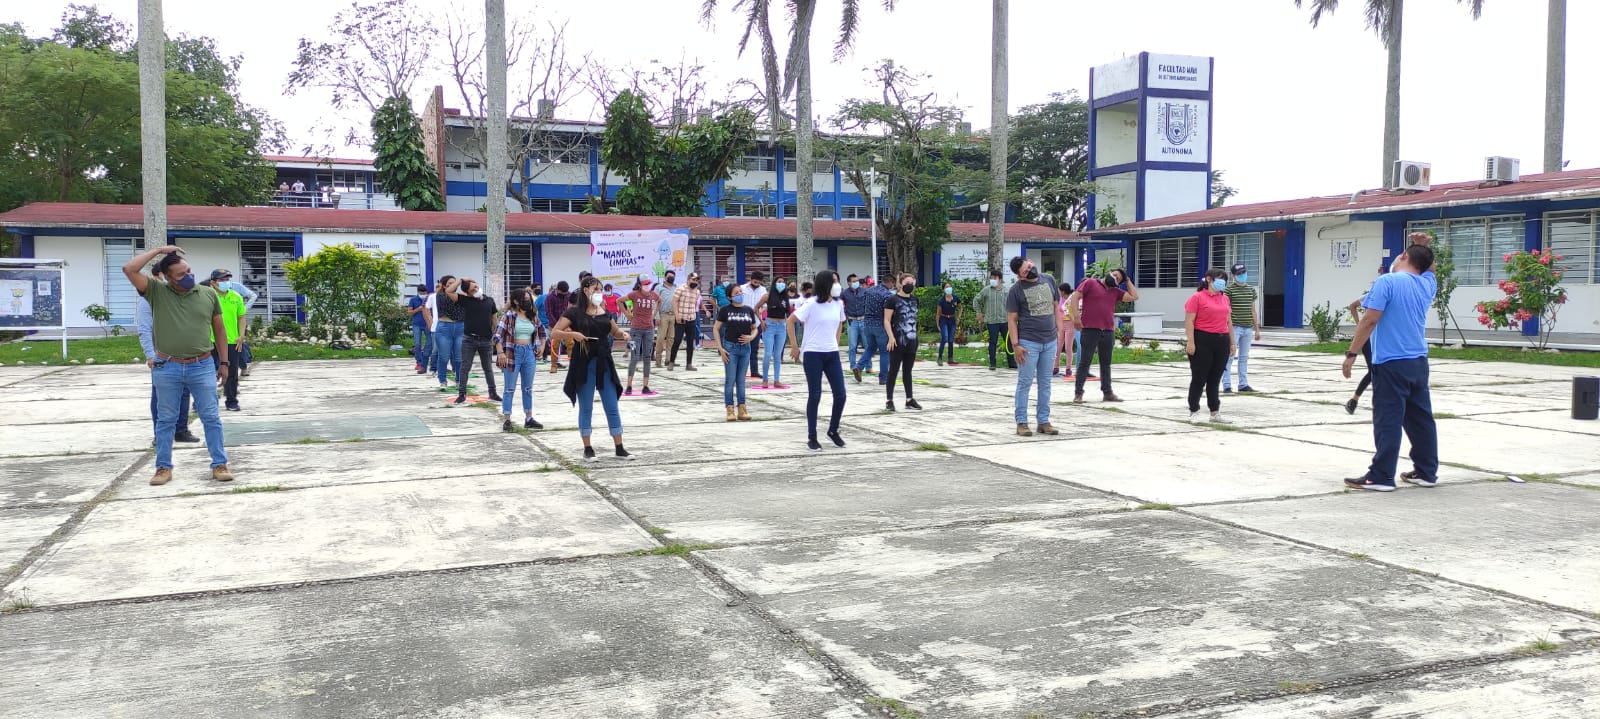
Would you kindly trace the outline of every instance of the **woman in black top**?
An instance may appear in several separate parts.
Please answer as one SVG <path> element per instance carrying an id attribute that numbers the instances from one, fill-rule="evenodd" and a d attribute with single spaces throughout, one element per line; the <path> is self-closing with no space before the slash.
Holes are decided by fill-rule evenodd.
<path id="1" fill-rule="evenodd" d="M 760 322 L 754 309 L 744 304 L 745 294 L 743 285 L 731 285 L 729 295 L 730 303 L 718 309 L 713 326 L 713 338 L 725 367 L 724 398 L 726 409 L 727 421 L 747 421 L 751 419 L 747 412 L 745 402 L 746 381 L 753 345 Z"/>
<path id="2" fill-rule="evenodd" d="M 571 306 L 571 296 L 568 283 L 564 280 L 558 282 L 553 293 L 545 300 L 545 316 L 546 326 L 555 326 Z M 563 367 L 558 360 L 562 354 L 565 343 L 552 336 L 549 340 L 550 372 L 555 373 Z"/>
<path id="3" fill-rule="evenodd" d="M 623 429 L 618 405 L 621 385 L 609 347 L 609 337 L 627 341 L 628 336 L 605 309 L 602 282 L 591 276 L 584 279 L 577 297 L 580 304 L 574 304 L 559 320 L 551 332 L 552 338 L 573 342 L 573 350 L 563 391 L 579 408 L 579 426 L 584 448 L 584 460 L 596 460 L 596 454 L 591 445 L 593 398 L 599 392 L 614 445 L 616 459 L 632 459 L 623 446 Z"/>
<path id="4" fill-rule="evenodd" d="M 457 397 L 453 403 L 460 405 L 465 403 L 467 398 L 467 386 L 474 356 L 479 358 L 485 376 L 489 401 L 498 402 L 502 400 L 496 391 L 493 336 L 497 318 L 497 309 L 494 300 L 482 294 L 481 287 L 474 279 L 462 279 L 461 290 L 452 300 L 451 306 L 461 312 L 463 337 L 460 351 L 461 365 L 457 374 Z"/>
<path id="5" fill-rule="evenodd" d="M 438 314 L 436 328 L 435 361 L 440 392 L 448 392 L 447 373 L 452 367 L 457 376 L 461 375 L 462 320 L 464 316 L 464 309 L 453 299 L 458 298 L 459 280 L 452 275 L 446 275 L 440 279 L 440 288 L 435 301 Z"/>
<path id="6" fill-rule="evenodd" d="M 946 353 L 948 347 L 948 362 L 952 365 L 957 364 L 954 359 L 954 343 L 961 304 L 954 296 L 953 285 L 946 280 L 937 304 L 937 325 L 940 337 L 936 355 L 937 363 L 942 366 L 945 362 Z"/>
<path id="7" fill-rule="evenodd" d="M 782 358 L 787 338 L 786 323 L 792 307 L 794 286 L 780 277 L 775 283 L 772 291 L 767 296 L 763 313 L 765 319 L 762 340 L 769 350 L 761 362 L 762 388 L 784 388 L 780 381 Z"/>
<path id="8" fill-rule="evenodd" d="M 893 399 L 897 372 L 904 387 L 906 399 L 905 406 L 909 409 L 923 409 L 913 397 L 912 369 L 915 362 L 918 342 L 917 327 L 919 303 L 913 292 L 916 286 L 914 276 L 908 273 L 901 273 L 899 291 L 886 303 L 883 318 L 885 330 L 889 338 L 887 349 L 889 357 L 889 366 L 886 372 L 886 410 L 895 411 Z"/>

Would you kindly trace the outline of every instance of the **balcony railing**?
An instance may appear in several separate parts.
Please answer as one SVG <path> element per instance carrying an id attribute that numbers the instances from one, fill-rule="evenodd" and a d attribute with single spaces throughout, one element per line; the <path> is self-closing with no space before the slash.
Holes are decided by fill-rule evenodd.
<path id="1" fill-rule="evenodd" d="M 394 195 L 387 193 L 333 193 L 279 191 L 274 193 L 268 205 L 274 207 L 344 209 L 394 210 L 402 209 L 396 204 Z"/>

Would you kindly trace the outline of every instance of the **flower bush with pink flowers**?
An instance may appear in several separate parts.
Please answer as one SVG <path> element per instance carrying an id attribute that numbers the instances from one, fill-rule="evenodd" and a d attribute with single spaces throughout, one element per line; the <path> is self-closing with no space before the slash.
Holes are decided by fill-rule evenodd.
<path id="1" fill-rule="evenodd" d="M 1503 258 L 1507 279 L 1500 282 L 1497 287 L 1505 294 L 1502 298 L 1476 303 L 1479 323 L 1491 329 L 1519 329 L 1525 322 L 1537 321 L 1537 332 L 1528 338 L 1537 349 L 1544 349 L 1547 345 L 1560 308 L 1567 301 L 1567 292 L 1558 284 L 1564 272 L 1555 265 L 1565 257 L 1548 250 L 1536 250 L 1507 253 Z"/>

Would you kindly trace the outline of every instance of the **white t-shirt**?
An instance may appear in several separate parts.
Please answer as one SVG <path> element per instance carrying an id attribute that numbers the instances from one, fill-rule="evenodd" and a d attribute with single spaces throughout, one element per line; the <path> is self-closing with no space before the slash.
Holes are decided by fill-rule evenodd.
<path id="1" fill-rule="evenodd" d="M 839 329 L 845 318 L 843 300 L 835 299 L 829 302 L 807 301 L 795 309 L 795 317 L 806 326 L 801 345 L 801 352 L 829 352 L 836 353 L 840 350 L 837 341 Z"/>
<path id="2" fill-rule="evenodd" d="M 743 298 L 743 304 L 750 307 L 760 307 L 765 301 L 769 290 L 764 286 L 756 289 L 748 283 L 742 286 Z"/>
<path id="3" fill-rule="evenodd" d="M 427 309 L 431 320 L 429 330 L 431 332 L 437 332 L 438 314 L 436 299 L 437 293 L 429 293 L 424 305 Z"/>

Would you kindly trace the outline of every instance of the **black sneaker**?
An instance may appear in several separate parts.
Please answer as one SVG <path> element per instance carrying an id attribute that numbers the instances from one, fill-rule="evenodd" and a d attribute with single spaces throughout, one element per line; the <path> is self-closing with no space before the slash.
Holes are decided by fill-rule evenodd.
<path id="1" fill-rule="evenodd" d="M 1240 387 L 1238 391 L 1241 393 L 1255 393 L 1256 391 L 1251 386 L 1245 385 Z"/>
<path id="2" fill-rule="evenodd" d="M 820 451 L 822 448 L 819 442 L 814 438 L 808 440 L 807 445 L 808 450 L 813 452 Z"/>
<path id="3" fill-rule="evenodd" d="M 1344 403 L 1347 414 L 1352 415 L 1355 413 L 1358 406 L 1358 400 L 1353 398 Z"/>
<path id="4" fill-rule="evenodd" d="M 1432 488 L 1437 486 L 1437 478 L 1430 479 L 1421 476 L 1417 471 L 1403 472 L 1400 476 L 1403 481 L 1416 486 L 1427 488 Z"/>
<path id="5" fill-rule="evenodd" d="M 229 402 L 225 404 L 225 409 L 228 411 L 233 411 L 237 412 L 242 410 L 239 403 L 235 401 L 236 402 Z"/>
<path id="6" fill-rule="evenodd" d="M 626 387 L 623 393 L 624 396 L 630 396 L 634 393 L 632 387 Z"/>
<path id="7" fill-rule="evenodd" d="M 592 446 L 585 446 L 583 454 L 583 459 L 586 461 L 596 461 L 597 456 Z"/>
<path id="8" fill-rule="evenodd" d="M 1222 394 L 1233 394 L 1233 389 L 1230 387 L 1224 387 L 1221 391 Z"/>
<path id="9" fill-rule="evenodd" d="M 862 383 L 862 370 L 857 368 L 852 368 L 851 371 L 854 378 L 857 383 Z"/>
<path id="10" fill-rule="evenodd" d="M 842 437 L 837 431 L 827 433 L 827 436 L 833 443 L 837 447 L 842 448 L 846 446 L 846 444 Z"/>
<path id="11" fill-rule="evenodd" d="M 630 461 L 635 458 L 621 445 L 615 445 L 615 459 L 623 461 Z"/>
<path id="12" fill-rule="evenodd" d="M 502 430 L 504 432 L 514 432 L 514 427 L 513 423 L 510 419 L 506 419 L 503 421 Z"/>
<path id="13" fill-rule="evenodd" d="M 1380 483 L 1363 476 L 1364 477 L 1348 478 L 1344 480 L 1345 485 L 1349 488 L 1381 492 L 1392 492 L 1396 490 L 1396 486 L 1391 483 Z"/>
<path id="14" fill-rule="evenodd" d="M 494 402 L 500 402 L 504 399 L 495 392 L 495 391 L 491 390 L 488 396 L 489 401 Z"/>
<path id="15" fill-rule="evenodd" d="M 886 401 L 886 411 L 894 412 L 896 409 L 894 402 L 891 400 Z"/>
<path id="16" fill-rule="evenodd" d="M 914 399 L 908 398 L 905 403 L 905 406 L 909 409 L 921 410 L 922 406 Z"/>
<path id="17" fill-rule="evenodd" d="M 460 405 L 465 404 L 467 400 L 465 395 L 458 395 L 457 398 L 451 401 L 451 404 Z"/>
<path id="18" fill-rule="evenodd" d="M 176 442 L 191 443 L 197 443 L 201 441 L 199 437 L 190 432 L 181 432 L 175 434 L 174 439 Z"/>
<path id="19" fill-rule="evenodd" d="M 643 396 L 652 396 L 658 394 L 652 390 L 647 386 L 643 386 L 641 394 Z"/>
<path id="20" fill-rule="evenodd" d="M 544 428 L 543 425 L 532 418 L 527 418 L 523 425 L 525 429 L 541 430 Z"/>

